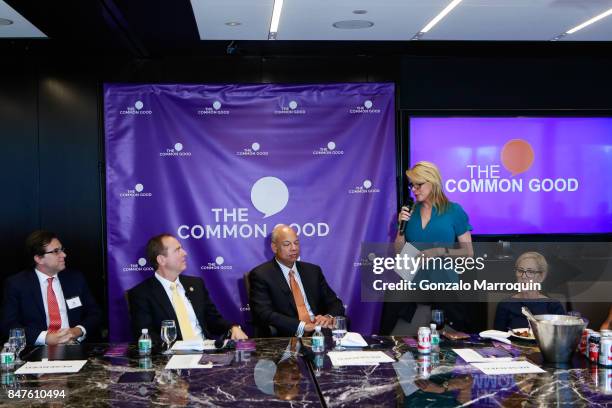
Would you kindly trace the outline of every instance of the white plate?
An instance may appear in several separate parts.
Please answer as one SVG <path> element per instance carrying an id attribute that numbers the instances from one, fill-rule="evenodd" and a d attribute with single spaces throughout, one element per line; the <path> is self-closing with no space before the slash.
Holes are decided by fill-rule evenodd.
<path id="1" fill-rule="evenodd" d="M 536 340 L 530 328 L 518 328 L 510 330 L 510 335 L 515 338 L 527 341 L 534 341 Z M 520 336 L 518 335 L 514 333 L 521 332 L 525 332 L 523 331 L 527 331 L 532 335 L 529 337 Z"/>

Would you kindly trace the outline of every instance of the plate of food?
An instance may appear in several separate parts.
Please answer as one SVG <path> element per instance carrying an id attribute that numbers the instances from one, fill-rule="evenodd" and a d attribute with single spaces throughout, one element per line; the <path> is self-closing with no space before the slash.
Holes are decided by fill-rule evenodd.
<path id="1" fill-rule="evenodd" d="M 536 340 L 530 328 L 516 328 L 510 330 L 510 335 L 515 338 L 528 341 L 534 341 Z"/>

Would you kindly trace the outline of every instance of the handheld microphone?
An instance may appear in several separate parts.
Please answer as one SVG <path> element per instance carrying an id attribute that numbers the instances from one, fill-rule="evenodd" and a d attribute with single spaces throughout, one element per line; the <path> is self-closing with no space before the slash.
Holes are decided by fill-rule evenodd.
<path id="1" fill-rule="evenodd" d="M 411 213 L 412 213 L 415 204 L 414 200 L 410 195 L 405 203 L 405 207 L 408 207 Z M 401 222 L 400 220 L 399 230 L 400 234 L 404 234 L 406 223 L 406 221 L 402 220 Z"/>
<path id="2" fill-rule="evenodd" d="M 227 349 L 235 348 L 235 342 L 232 340 L 227 340 L 229 336 L 229 333 L 224 333 L 219 339 L 215 340 L 214 345 L 216 349 L 229 348 Z"/>

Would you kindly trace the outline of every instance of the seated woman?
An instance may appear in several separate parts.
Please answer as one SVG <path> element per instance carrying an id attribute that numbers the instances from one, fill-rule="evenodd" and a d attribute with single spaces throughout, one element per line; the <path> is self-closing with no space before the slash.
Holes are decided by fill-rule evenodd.
<path id="1" fill-rule="evenodd" d="M 550 298 L 536 290 L 534 291 L 522 291 L 505 300 L 500 302 L 497 307 L 494 324 L 494 329 L 504 331 L 511 329 L 528 327 L 528 323 L 521 311 L 521 307 L 526 306 L 534 315 L 543 314 L 565 314 L 565 310 L 559 301 Z M 541 283 L 545 280 L 548 269 L 548 265 L 544 256 L 537 252 L 527 252 L 519 256 L 515 264 L 515 272 L 518 283 L 527 283 L 532 280 L 535 283 Z"/>

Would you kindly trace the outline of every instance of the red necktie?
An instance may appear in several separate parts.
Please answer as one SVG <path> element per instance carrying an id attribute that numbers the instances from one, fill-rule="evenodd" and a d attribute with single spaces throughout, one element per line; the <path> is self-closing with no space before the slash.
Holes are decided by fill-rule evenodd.
<path id="1" fill-rule="evenodd" d="M 58 331 L 61 327 L 62 323 L 58 304 L 56 296 L 52 286 L 53 277 L 46 279 L 48 280 L 47 295 L 47 302 L 49 318 L 49 323 L 48 332 L 54 332 Z"/>

